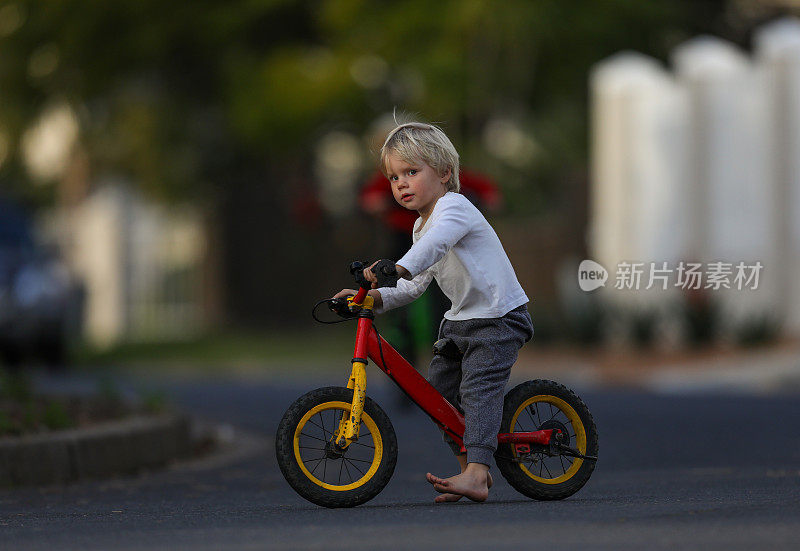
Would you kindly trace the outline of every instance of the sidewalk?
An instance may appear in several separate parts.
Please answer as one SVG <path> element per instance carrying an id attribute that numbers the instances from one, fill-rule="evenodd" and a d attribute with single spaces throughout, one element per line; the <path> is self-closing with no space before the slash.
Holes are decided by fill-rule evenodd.
<path id="1" fill-rule="evenodd" d="M 733 392 L 756 394 L 781 392 L 800 393 L 800 340 L 786 340 L 753 347 L 714 346 L 680 351 L 661 351 L 649 349 L 596 347 L 590 348 L 565 345 L 541 345 L 532 340 L 523 348 L 511 375 L 512 383 L 534 378 L 550 378 L 577 389 L 610 388 L 632 388 L 662 393 Z M 327 351 L 328 347 L 322 345 L 311 355 L 297 354 L 289 358 L 279 357 L 271 358 L 264 354 L 224 360 L 214 357 L 206 359 L 151 359 L 147 361 L 117 362 L 120 372 L 132 371 L 147 379 L 191 379 L 220 377 L 302 383 L 344 385 L 350 373 L 351 349 Z M 369 384 L 391 384 L 386 377 L 369 375 Z M 431 356 L 422 356 L 418 365 L 425 374 Z"/>
<path id="2" fill-rule="evenodd" d="M 665 393 L 722 392 L 768 393 L 779 392 L 800 392 L 800 341 L 784 341 L 756 347 L 742 348 L 717 346 L 685 351 L 661 352 L 649 350 L 596 348 L 592 350 L 578 350 L 566 347 L 537 347 L 529 343 L 521 353 L 513 374 L 514 379 L 533 378 L 552 378 L 577 387 L 609 387 L 636 388 Z"/>

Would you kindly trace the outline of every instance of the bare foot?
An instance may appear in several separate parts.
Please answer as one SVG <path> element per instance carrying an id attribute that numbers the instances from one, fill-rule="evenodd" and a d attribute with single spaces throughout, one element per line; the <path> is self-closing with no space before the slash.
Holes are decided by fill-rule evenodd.
<path id="1" fill-rule="evenodd" d="M 471 500 L 478 502 L 484 502 L 488 497 L 489 482 L 488 466 L 476 463 L 470 463 L 465 471 L 458 475 L 445 479 L 440 478 L 430 473 L 426 475 L 428 482 L 432 484 L 435 490 L 443 494 L 441 501 L 437 497 L 437 502 L 457 501 L 458 496 L 464 496 Z"/>
<path id="2" fill-rule="evenodd" d="M 442 493 L 433 500 L 437 503 L 454 502 L 461 500 L 460 499 L 465 496 L 451 493 Z M 487 490 L 493 486 L 493 480 L 491 474 L 487 472 Z M 436 483 L 430 479 L 435 477 L 428 472 L 428 481 L 432 484 Z"/>

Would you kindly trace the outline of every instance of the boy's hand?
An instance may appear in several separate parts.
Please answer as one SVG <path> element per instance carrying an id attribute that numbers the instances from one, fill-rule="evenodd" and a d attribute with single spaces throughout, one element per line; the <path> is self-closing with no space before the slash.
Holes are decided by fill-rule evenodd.
<path id="1" fill-rule="evenodd" d="M 364 269 L 363 273 L 366 280 L 372 283 L 371 289 L 377 288 L 378 284 L 378 280 L 376 274 L 371 270 L 380 260 L 372 263 L 369 267 Z M 410 276 L 410 272 L 403 267 L 399 265 L 395 264 L 397 275 L 401 278 L 408 279 L 412 279 Z"/>
<path id="2" fill-rule="evenodd" d="M 349 296 L 353 296 L 357 294 L 357 291 L 356 291 L 352 289 L 342 289 L 341 291 L 335 294 L 333 298 L 335 299 L 348 297 Z"/>
<path id="3" fill-rule="evenodd" d="M 372 283 L 371 288 L 374 289 L 377 287 L 377 276 L 372 272 L 372 268 L 380 261 L 374 261 L 369 267 L 364 269 L 363 272 L 364 278 L 368 281 Z"/>
<path id="4" fill-rule="evenodd" d="M 383 304 L 382 297 L 378 290 L 368 291 L 368 295 L 373 298 L 375 307 L 378 308 L 382 307 Z M 350 289 L 343 289 L 335 295 L 334 295 L 333 299 L 344 298 L 356 295 L 357 291 Z"/>

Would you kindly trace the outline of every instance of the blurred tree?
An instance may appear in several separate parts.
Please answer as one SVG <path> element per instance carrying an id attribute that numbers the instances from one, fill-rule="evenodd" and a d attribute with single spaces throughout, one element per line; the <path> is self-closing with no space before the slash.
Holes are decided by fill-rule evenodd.
<path id="1" fill-rule="evenodd" d="M 224 234 L 227 281 L 240 292 L 241 307 L 262 313 L 269 302 L 274 256 L 297 261 L 329 227 L 322 225 L 316 233 L 298 233 L 299 244 L 271 238 L 292 225 L 288 187 L 300 182 L 305 190 L 313 187 L 309 166 L 315 143 L 334 128 L 362 134 L 377 117 L 397 107 L 443 125 L 461 151 L 465 165 L 479 167 L 502 183 L 515 215 L 562 213 L 563 218 L 575 217 L 571 209 L 586 161 L 587 74 L 593 63 L 621 49 L 634 49 L 665 59 L 675 43 L 703 31 L 742 41 L 743 1 L 596 0 L 464 0 L 379 2 L 363 0 L 204 0 L 167 2 L 146 0 L 8 0 L 0 2 L 0 182 L 41 201 L 80 194 L 80 188 L 104 173 L 121 174 L 162 199 L 202 199 L 217 207 Z M 32 126 L 55 106 L 67 106 L 77 120 L 78 132 L 71 164 L 62 174 L 34 184 L 21 153 Z"/>
<path id="2" fill-rule="evenodd" d="M 67 0 L 5 1 L 0 9 L 0 43 L 5 54 L 0 62 L 0 87 L 4 96 L 0 106 L 0 127 L 7 138 L 9 155 L 3 170 L 19 170 L 24 133 L 49 104 L 67 103 L 79 117 L 81 132 L 78 147 L 87 153 L 92 172 L 110 171 L 127 175 L 163 198 L 198 196 L 196 192 L 253 152 L 243 147 L 229 120 L 231 90 L 235 89 L 236 68 L 247 58 L 260 57 L 278 45 L 311 39 L 309 18 L 303 5 L 279 1 L 242 1 L 225 3 L 204 1 L 166 3 L 149 0 L 89 1 Z"/>
<path id="3" fill-rule="evenodd" d="M 637 49 L 664 59 L 675 42 L 718 24 L 725 1 L 692 2 L 612 0 L 608 1 L 508 0 L 501 3 L 483 0 L 462 0 L 431 3 L 424 0 L 384 3 L 361 0 L 337 0 L 324 3 L 317 19 L 322 38 L 335 54 L 332 58 L 345 61 L 371 108 L 360 112 L 362 117 L 399 106 L 443 123 L 460 148 L 467 164 L 478 165 L 496 175 L 511 196 L 508 204 L 527 215 L 550 208 L 562 176 L 586 164 L 587 76 L 592 64 L 623 48 Z M 373 70 L 372 78 L 358 79 L 359 71 Z"/>
<path id="4" fill-rule="evenodd" d="M 3 170 L 13 171 L 23 133 L 48 105 L 64 101 L 76 111 L 81 127 L 80 142 L 93 171 L 110 170 L 125 173 L 163 197 L 189 197 L 237 165 L 262 164 L 272 153 L 278 159 L 300 157 L 319 128 L 346 122 L 362 129 L 378 114 L 396 106 L 446 124 L 466 154 L 511 184 L 530 184 L 530 173 L 549 175 L 560 167 L 582 163 L 585 156 L 586 74 L 592 63 L 622 48 L 633 48 L 663 57 L 674 42 L 698 28 L 714 25 L 725 3 L 620 0 L 524 1 L 453 0 L 433 3 L 422 0 L 386 3 L 357 0 L 302 1 L 258 0 L 159 2 L 152 0 L 20 0 L 3 2 L 0 11 L 0 40 L 4 53 L 0 65 L 0 124 L 9 154 Z M 512 120 L 524 135 L 532 136 L 535 148 L 520 163 L 505 163 L 485 156 L 486 128 L 493 119 Z M 698 14 L 715 16 L 698 22 Z"/>

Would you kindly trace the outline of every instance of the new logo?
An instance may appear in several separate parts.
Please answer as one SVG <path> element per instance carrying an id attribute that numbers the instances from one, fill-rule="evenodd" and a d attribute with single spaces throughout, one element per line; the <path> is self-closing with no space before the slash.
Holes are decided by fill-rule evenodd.
<path id="1" fill-rule="evenodd" d="M 588 259 L 581 262 L 578 269 L 578 282 L 581 289 L 586 292 L 592 291 L 604 285 L 608 278 L 608 272 L 603 266 L 596 262 Z"/>

